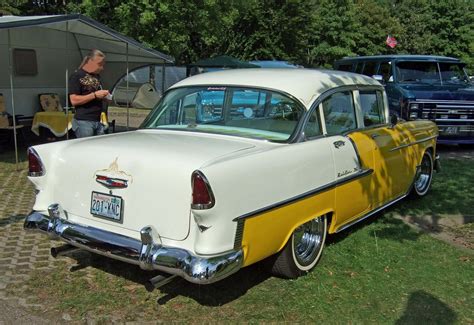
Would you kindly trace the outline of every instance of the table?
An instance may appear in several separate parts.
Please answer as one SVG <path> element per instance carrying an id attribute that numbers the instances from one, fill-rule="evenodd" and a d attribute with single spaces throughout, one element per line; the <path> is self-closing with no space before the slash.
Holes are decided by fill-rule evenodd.
<path id="1" fill-rule="evenodd" d="M 40 127 L 44 127 L 48 129 L 57 137 L 61 137 L 65 135 L 72 127 L 72 120 L 74 116 L 74 113 L 68 111 L 67 117 L 65 112 L 60 112 L 56 111 L 50 112 L 39 112 L 34 115 L 34 117 L 31 128 L 32 132 L 39 136 L 40 135 L 39 130 Z"/>

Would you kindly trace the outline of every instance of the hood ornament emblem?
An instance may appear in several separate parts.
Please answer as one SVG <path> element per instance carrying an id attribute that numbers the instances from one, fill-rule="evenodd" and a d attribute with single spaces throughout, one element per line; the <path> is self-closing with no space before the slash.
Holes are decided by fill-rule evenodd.
<path id="1" fill-rule="evenodd" d="M 108 169 L 99 170 L 94 173 L 95 180 L 100 184 L 110 189 L 115 188 L 119 189 L 122 188 L 127 188 L 129 183 L 133 182 L 132 176 L 123 171 L 120 171 L 117 163 L 118 157 L 109 165 Z"/>

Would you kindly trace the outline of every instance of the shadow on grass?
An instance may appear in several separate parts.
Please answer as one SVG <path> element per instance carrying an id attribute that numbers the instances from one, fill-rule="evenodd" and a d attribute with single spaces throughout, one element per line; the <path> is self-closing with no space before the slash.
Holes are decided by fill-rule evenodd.
<path id="1" fill-rule="evenodd" d="M 244 295 L 248 290 L 268 279 L 271 275 L 266 270 L 264 263 L 258 263 L 242 269 L 229 277 L 215 283 L 207 285 L 197 285 L 178 277 L 169 283 L 157 289 L 165 295 L 157 299 L 157 305 L 163 305 L 177 296 L 183 296 L 188 297 L 205 306 L 219 306 L 224 305 L 237 299 Z M 70 268 L 71 272 L 78 271 L 89 266 L 128 280 L 144 286 L 148 280 L 160 274 L 166 276 L 166 274 L 155 271 L 145 271 L 134 265 L 100 256 L 84 251 L 79 251 L 66 256 L 72 258 L 78 263 Z"/>
<path id="2" fill-rule="evenodd" d="M 347 229 L 335 234 L 328 236 L 326 244 L 328 245 L 332 245 L 344 240 L 351 235 L 371 225 L 380 224 L 380 225 L 382 229 L 377 229 L 372 232 L 372 236 L 376 236 L 380 238 L 392 240 L 399 242 L 408 241 L 416 241 L 423 234 L 414 230 L 402 221 L 392 217 L 391 213 L 396 209 L 398 204 L 393 207 L 390 207 L 381 211 L 370 217 L 355 224 Z"/>
<path id="3" fill-rule="evenodd" d="M 454 324 L 457 319 L 456 313 L 440 300 L 425 291 L 420 290 L 412 293 L 409 297 L 405 311 L 401 318 L 395 322 L 396 325 L 411 324 Z"/>

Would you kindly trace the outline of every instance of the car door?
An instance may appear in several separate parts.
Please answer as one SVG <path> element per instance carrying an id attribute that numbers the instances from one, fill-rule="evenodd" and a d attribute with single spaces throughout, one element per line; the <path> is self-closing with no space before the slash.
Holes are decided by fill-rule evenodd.
<path id="1" fill-rule="evenodd" d="M 409 179 L 408 174 L 408 157 L 405 157 L 406 151 L 396 149 L 406 142 L 403 134 L 396 128 L 387 123 L 388 119 L 384 96 L 382 91 L 369 89 L 367 90 L 361 90 L 356 92 L 356 97 L 361 127 L 356 131 L 350 134 L 350 136 L 360 150 L 367 150 L 369 147 L 373 158 L 371 167 L 373 171 L 371 188 L 373 195 L 372 205 L 374 209 L 401 196 L 408 186 Z M 366 162 L 370 164 L 370 159 Z"/>
<path id="2" fill-rule="evenodd" d="M 362 161 L 353 142 L 347 135 L 357 129 L 358 125 L 354 99 L 352 90 L 347 89 L 333 93 L 322 100 L 319 106 L 323 122 L 324 132 L 326 137 L 331 140 L 331 147 L 335 169 L 335 180 L 336 184 L 335 193 L 335 217 L 336 227 L 350 221 L 358 218 L 368 212 L 372 205 L 372 194 L 370 168 L 366 168 L 373 165 L 373 157 L 370 148 L 363 152 Z"/>

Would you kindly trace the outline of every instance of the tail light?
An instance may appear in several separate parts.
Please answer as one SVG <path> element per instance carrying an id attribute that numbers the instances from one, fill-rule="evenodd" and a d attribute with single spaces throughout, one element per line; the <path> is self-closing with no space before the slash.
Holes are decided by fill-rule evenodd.
<path id="1" fill-rule="evenodd" d="M 32 177 L 44 176 L 45 172 L 44 167 L 39 156 L 35 150 L 31 148 L 28 148 L 28 154 L 29 170 L 28 175 Z"/>
<path id="2" fill-rule="evenodd" d="M 205 176 L 199 171 L 195 171 L 192 175 L 192 201 L 191 208 L 200 210 L 212 208 L 215 204 L 215 200 L 209 183 Z"/>

